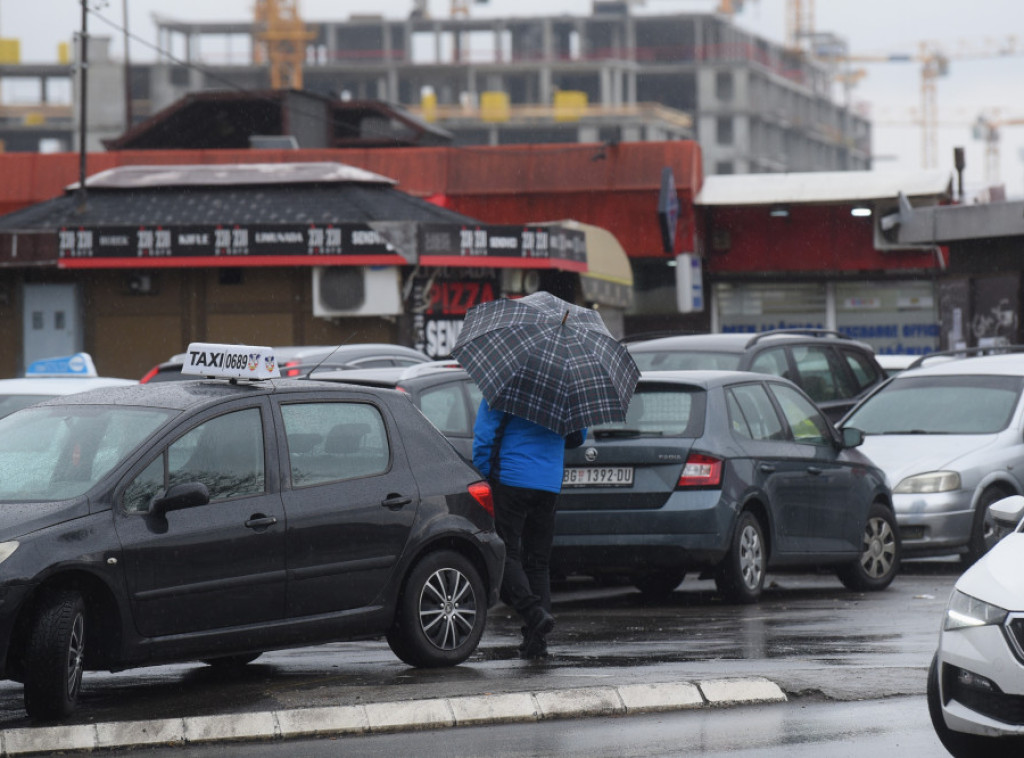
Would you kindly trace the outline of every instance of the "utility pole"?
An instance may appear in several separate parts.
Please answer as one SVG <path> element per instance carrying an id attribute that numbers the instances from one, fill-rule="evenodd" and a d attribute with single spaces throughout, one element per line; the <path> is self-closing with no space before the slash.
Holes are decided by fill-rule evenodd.
<path id="1" fill-rule="evenodd" d="M 87 156 L 86 141 L 88 63 L 87 44 L 87 17 L 88 13 L 87 0 L 81 0 L 81 30 L 79 40 L 80 55 L 79 60 L 79 147 L 79 187 L 77 192 L 79 213 L 84 211 L 86 203 L 86 160 Z"/>
<path id="2" fill-rule="evenodd" d="M 131 72 L 129 52 L 129 44 L 130 44 L 128 23 L 128 0 L 122 0 L 123 24 L 124 56 L 125 103 L 125 132 L 132 128 L 133 122 L 131 80 Z"/>

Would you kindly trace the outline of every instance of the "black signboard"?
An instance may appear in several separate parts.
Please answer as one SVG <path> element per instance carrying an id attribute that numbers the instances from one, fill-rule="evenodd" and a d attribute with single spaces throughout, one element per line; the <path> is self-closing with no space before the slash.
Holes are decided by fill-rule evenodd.
<path id="1" fill-rule="evenodd" d="M 387 236 L 394 232 L 384 223 L 376 229 L 366 224 L 319 225 L 251 225 L 103 227 L 61 228 L 58 232 L 59 257 L 62 268 L 105 267 L 268 265 L 403 265 L 419 263 L 428 266 L 552 268 L 574 271 L 586 271 L 586 248 L 584 232 L 553 225 L 509 226 L 438 224 L 421 224 L 408 239 L 395 237 L 392 245 Z"/>
<path id="2" fill-rule="evenodd" d="M 364 225 L 213 226 L 62 228 L 58 233 L 59 256 L 62 260 L 109 259 L 132 259 L 138 262 L 163 259 L 223 258 L 259 256 L 319 258 L 325 256 L 393 256 L 398 253 L 378 232 Z"/>

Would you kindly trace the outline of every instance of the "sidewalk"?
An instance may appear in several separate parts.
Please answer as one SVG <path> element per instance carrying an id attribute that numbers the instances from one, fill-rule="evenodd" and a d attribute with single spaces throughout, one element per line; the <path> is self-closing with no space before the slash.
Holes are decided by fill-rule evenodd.
<path id="1" fill-rule="evenodd" d="M 787 701 L 781 687 L 765 678 L 755 677 L 689 682 L 603 686 L 439 698 L 198 717 L 0 730 L 0 758 L 47 753 L 225 741 L 268 740 L 329 735 L 340 736 L 500 723 L 531 722 L 554 719 L 633 714 Z"/>

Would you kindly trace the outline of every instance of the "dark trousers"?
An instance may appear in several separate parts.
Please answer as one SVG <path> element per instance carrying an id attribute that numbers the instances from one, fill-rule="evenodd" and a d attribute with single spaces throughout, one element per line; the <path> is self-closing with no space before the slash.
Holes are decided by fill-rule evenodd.
<path id="1" fill-rule="evenodd" d="M 526 619 L 533 608 L 539 605 L 549 612 L 551 607 L 549 567 L 554 528 L 555 508 L 557 493 L 493 483 L 496 531 L 506 546 L 504 573 L 500 590 L 501 599 Z"/>

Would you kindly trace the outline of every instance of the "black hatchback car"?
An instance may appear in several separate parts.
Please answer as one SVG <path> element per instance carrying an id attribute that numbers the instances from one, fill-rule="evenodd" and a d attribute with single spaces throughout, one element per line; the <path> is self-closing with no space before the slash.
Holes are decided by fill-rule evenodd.
<path id="1" fill-rule="evenodd" d="M 728 333 L 671 336 L 633 342 L 627 346 L 641 370 L 740 370 L 771 374 L 789 379 L 803 389 L 827 415 L 835 423 L 875 386 L 886 379 L 887 374 L 879 365 L 870 346 L 833 331 L 821 330 L 775 330 L 754 334 Z"/>
<path id="2" fill-rule="evenodd" d="M 0 676 L 24 683 L 25 705 L 30 716 L 48 718 L 67 716 L 76 706 L 83 669 L 112 670 L 194 659 L 215 666 L 242 666 L 265 650 L 384 635 L 398 658 L 415 667 L 459 665 L 476 649 L 500 580 L 505 549 L 494 531 L 490 488 L 400 392 L 305 380 L 272 379 L 261 382 L 198 380 L 102 389 L 54 399 L 0 420 Z M 217 357 L 209 344 L 203 374 L 251 361 L 258 348 Z"/>
<path id="3" fill-rule="evenodd" d="M 891 496 L 883 473 L 854 448 L 864 439 L 855 429 L 840 435 L 805 394 L 787 380 L 748 372 L 644 372 L 623 422 L 597 425 L 583 446 L 566 451 L 564 479 L 556 517 L 552 570 L 559 573 L 627 576 L 646 594 L 670 593 L 692 569 L 715 579 L 719 591 L 732 602 L 755 602 L 761 594 L 766 570 L 779 567 L 834 567 L 844 585 L 857 590 L 879 590 L 888 586 L 899 569 L 900 547 Z"/>

